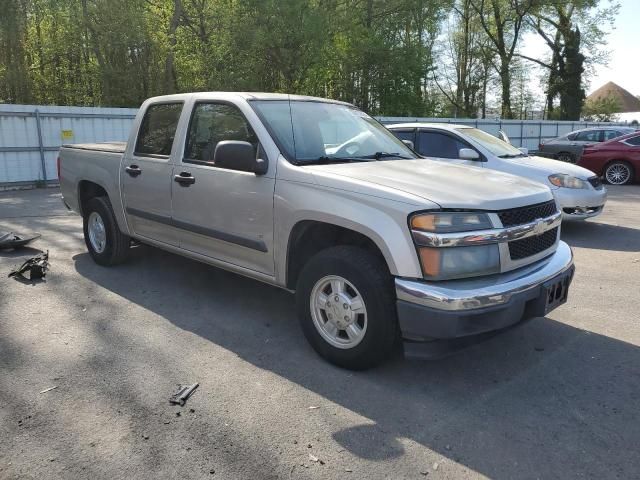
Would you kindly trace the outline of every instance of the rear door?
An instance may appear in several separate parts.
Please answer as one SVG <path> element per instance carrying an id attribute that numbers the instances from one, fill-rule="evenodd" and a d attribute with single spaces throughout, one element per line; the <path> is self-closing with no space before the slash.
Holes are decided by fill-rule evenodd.
<path id="1" fill-rule="evenodd" d="M 453 163 L 473 166 L 482 167 L 484 162 L 476 160 L 464 160 L 459 158 L 459 149 L 466 148 L 477 150 L 472 146 L 452 133 L 433 130 L 420 130 L 417 134 L 417 140 L 416 149 L 419 154 L 428 157 Z"/>
<path id="2" fill-rule="evenodd" d="M 173 222 L 180 230 L 180 244 L 181 248 L 238 266 L 269 275 L 274 275 L 273 238 L 273 199 L 275 184 L 275 169 L 271 169 L 265 176 L 216 166 L 213 157 L 217 143 L 224 140 L 246 141 L 253 144 L 257 156 L 265 156 L 257 135 L 239 106 L 229 102 L 208 100 L 196 102 L 192 112 L 185 141 L 184 158 L 176 161 L 174 176 L 193 179 L 193 183 L 186 183 L 179 178 L 172 182 L 173 212 Z"/>
<path id="3" fill-rule="evenodd" d="M 178 123 L 183 107 L 183 102 L 164 102 L 150 104 L 145 111 L 133 149 L 128 149 L 121 166 L 120 174 L 124 205 L 130 230 L 138 236 L 173 245 L 178 245 L 177 230 L 170 225 L 171 211 L 172 162 L 171 155 Z"/>

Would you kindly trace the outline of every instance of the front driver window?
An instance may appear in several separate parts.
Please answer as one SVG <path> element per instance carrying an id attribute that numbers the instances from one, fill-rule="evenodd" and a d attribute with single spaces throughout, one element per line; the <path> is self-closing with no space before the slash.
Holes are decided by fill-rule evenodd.
<path id="1" fill-rule="evenodd" d="M 463 148 L 468 148 L 467 145 L 451 136 L 445 134 L 434 132 L 428 132 L 424 131 L 419 133 L 419 139 L 418 152 L 422 155 L 429 157 L 455 159 L 459 158 L 459 150 Z"/>
<path id="2" fill-rule="evenodd" d="M 188 132 L 184 161 L 192 163 L 204 163 L 214 165 L 214 154 L 216 146 L 220 141 L 227 140 L 245 141 L 251 143 L 257 152 L 258 140 L 256 135 L 239 109 L 232 105 L 217 103 L 200 103 L 195 106 Z"/>

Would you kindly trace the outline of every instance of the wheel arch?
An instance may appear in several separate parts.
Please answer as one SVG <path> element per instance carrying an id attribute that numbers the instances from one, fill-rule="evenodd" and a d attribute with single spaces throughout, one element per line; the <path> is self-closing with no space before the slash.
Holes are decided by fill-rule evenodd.
<path id="1" fill-rule="evenodd" d="M 382 248 L 368 235 L 355 229 L 337 223 L 315 220 L 300 220 L 294 225 L 289 234 L 286 253 L 285 282 L 287 288 L 293 290 L 296 285 L 300 271 L 306 262 L 315 254 L 330 247 L 341 245 L 350 245 L 362 248 L 374 254 L 386 265 L 390 273 L 395 273 L 395 264 L 389 253 L 385 254 L 386 246 Z"/>

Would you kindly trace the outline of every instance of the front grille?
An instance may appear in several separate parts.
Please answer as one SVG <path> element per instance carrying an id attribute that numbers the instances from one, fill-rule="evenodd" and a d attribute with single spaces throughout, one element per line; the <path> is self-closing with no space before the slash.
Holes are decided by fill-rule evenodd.
<path id="1" fill-rule="evenodd" d="M 543 233 L 540 235 L 527 237 L 519 240 L 515 240 L 508 243 L 511 260 L 517 260 L 529 257 L 537 254 L 553 246 L 556 241 L 558 232 L 558 227 L 557 227 Z"/>
<path id="2" fill-rule="evenodd" d="M 529 223 L 535 220 L 548 217 L 557 212 L 556 202 L 552 200 L 542 203 L 518 208 L 499 211 L 497 213 L 504 227 L 507 227 Z"/>
<path id="3" fill-rule="evenodd" d="M 593 176 L 588 179 L 588 181 L 594 188 L 595 189 L 600 190 L 602 187 L 602 180 L 601 178 L 597 176 Z"/>

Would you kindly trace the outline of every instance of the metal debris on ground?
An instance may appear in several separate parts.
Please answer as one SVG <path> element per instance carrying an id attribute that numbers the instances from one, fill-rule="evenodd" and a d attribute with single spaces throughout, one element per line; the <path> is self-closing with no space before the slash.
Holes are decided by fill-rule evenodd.
<path id="1" fill-rule="evenodd" d="M 58 386 L 52 386 L 54 387 L 50 387 L 39 392 L 41 394 L 46 393 L 50 391 L 58 388 Z"/>
<path id="2" fill-rule="evenodd" d="M 21 248 L 25 246 L 29 243 L 39 238 L 40 238 L 41 234 L 37 234 L 33 236 L 25 238 L 19 236 L 13 232 L 6 233 L 0 233 L 0 250 L 5 249 L 12 249 Z"/>
<path id="3" fill-rule="evenodd" d="M 309 406 L 308 409 L 311 410 L 319 409 L 321 407 L 319 406 Z"/>
<path id="4" fill-rule="evenodd" d="M 184 406 L 187 400 L 199 386 L 199 383 L 193 383 L 195 384 L 184 386 L 180 386 L 178 392 L 171 396 L 169 400 L 170 404 L 176 404 L 182 406 Z"/>
<path id="5" fill-rule="evenodd" d="M 49 252 L 48 250 L 44 253 L 42 253 L 25 261 L 21 266 L 9 273 L 8 277 L 30 281 L 44 278 L 49 267 Z"/>

